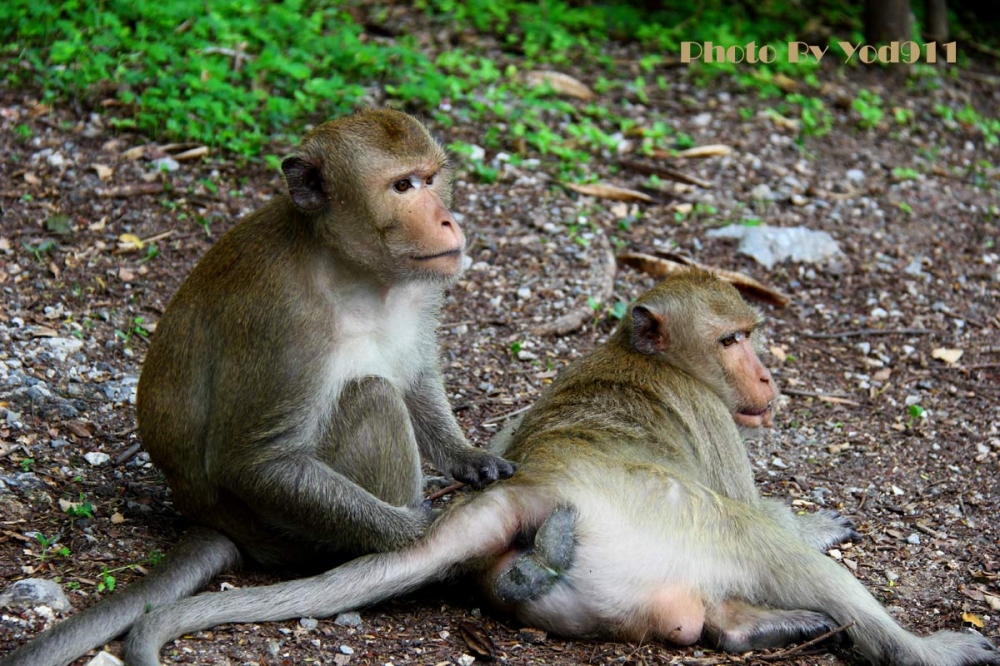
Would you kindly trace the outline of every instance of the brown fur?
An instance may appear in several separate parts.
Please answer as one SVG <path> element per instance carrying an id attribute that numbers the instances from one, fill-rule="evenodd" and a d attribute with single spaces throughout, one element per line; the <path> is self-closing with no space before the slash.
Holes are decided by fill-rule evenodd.
<path id="1" fill-rule="evenodd" d="M 850 573 L 822 552 L 828 545 L 854 535 L 848 523 L 834 514 L 797 515 L 756 493 L 736 419 L 764 423 L 773 386 L 752 351 L 752 330 L 759 318 L 728 285 L 697 272 L 669 279 L 637 301 L 609 342 L 562 373 L 513 433 L 507 453 L 522 464 L 516 474 L 446 513 L 421 540 L 401 551 L 365 556 L 311 579 L 195 597 L 155 610 L 136 624 L 125 645 L 129 666 L 157 666 L 159 646 L 173 636 L 221 623 L 327 616 L 380 601 L 461 570 L 477 572 L 488 596 L 501 602 L 524 623 L 567 636 L 601 636 L 631 640 L 661 639 L 689 643 L 699 637 L 720 649 L 738 651 L 784 645 L 853 622 L 846 633 L 870 662 L 900 666 L 999 666 L 1000 654 L 981 636 L 943 632 L 922 639 L 904 631 Z"/>
<path id="2" fill-rule="evenodd" d="M 435 332 L 443 288 L 460 272 L 465 237 L 447 207 L 451 194 L 445 153 L 418 121 L 396 110 L 365 111 L 315 128 L 282 166 L 289 188 L 224 235 L 194 269 L 167 307 L 149 349 L 138 388 L 138 418 L 143 444 L 172 489 L 176 508 L 204 528 L 190 532 L 181 548 L 152 574 L 88 611 L 75 616 L 0 661 L 3 666 L 58 666 L 124 632 L 144 609 L 185 596 L 244 558 L 258 564 L 317 568 L 361 554 L 401 548 L 421 536 L 431 514 L 422 505 L 421 453 L 442 471 L 477 486 L 511 475 L 514 467 L 494 455 L 469 446 L 451 412 L 439 374 Z"/>

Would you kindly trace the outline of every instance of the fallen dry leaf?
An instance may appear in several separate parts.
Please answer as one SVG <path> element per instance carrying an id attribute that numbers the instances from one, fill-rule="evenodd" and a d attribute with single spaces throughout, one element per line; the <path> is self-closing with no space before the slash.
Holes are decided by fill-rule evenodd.
<path id="1" fill-rule="evenodd" d="M 49 337 L 58 337 L 58 333 L 56 330 L 46 326 L 40 325 L 25 326 L 25 332 L 30 338 Z"/>
<path id="2" fill-rule="evenodd" d="M 128 160 L 136 160 L 142 158 L 144 155 L 146 150 L 146 146 L 139 146 L 131 148 L 123 153 L 123 157 Z"/>
<path id="3" fill-rule="evenodd" d="M 882 382 L 887 381 L 890 377 L 892 372 L 890 368 L 884 368 L 875 372 L 872 376 L 872 380 Z"/>
<path id="4" fill-rule="evenodd" d="M 931 353 L 932 358 L 942 361 L 950 365 L 955 363 L 960 359 L 964 352 L 964 351 L 960 349 L 936 348 Z"/>
<path id="5" fill-rule="evenodd" d="M 702 158 L 718 156 L 726 156 L 733 152 L 730 147 L 722 144 L 711 144 L 702 146 L 695 147 L 678 152 L 676 157 L 689 158 Z"/>
<path id="6" fill-rule="evenodd" d="M 770 353 L 778 360 L 784 362 L 787 358 L 787 354 L 785 350 L 781 347 L 777 346 L 770 346 Z"/>
<path id="7" fill-rule="evenodd" d="M 547 84 L 558 93 L 584 100 L 590 100 L 595 96 L 588 86 L 568 75 L 550 70 L 535 70 L 528 72 L 525 76 L 526 83 L 532 87 L 536 87 Z"/>
<path id="8" fill-rule="evenodd" d="M 686 270 L 691 266 L 707 271 L 730 283 L 744 295 L 780 307 L 785 307 L 791 302 L 789 297 L 764 285 L 745 274 L 700 264 L 684 257 L 672 255 L 669 259 L 641 253 L 622 253 L 617 256 L 618 262 L 654 276 L 661 277 Z"/>
<path id="9" fill-rule="evenodd" d="M 172 157 L 177 161 L 182 161 L 191 160 L 206 156 L 209 154 L 209 148 L 206 146 L 200 146 L 177 154 Z"/>
<path id="10" fill-rule="evenodd" d="M 126 521 L 122 513 L 116 512 L 110 518 L 112 524 L 120 524 Z"/>
<path id="11" fill-rule="evenodd" d="M 984 627 L 984 623 L 982 619 L 975 614 L 968 612 L 963 612 L 962 615 L 963 622 L 971 624 L 978 629 L 982 629 Z"/>
<path id="12" fill-rule="evenodd" d="M 23 176 L 25 182 L 31 185 L 36 186 L 41 184 L 41 180 L 32 172 L 25 172 Z"/>
<path id="13" fill-rule="evenodd" d="M 70 432 L 79 437 L 84 438 L 88 438 L 92 437 L 91 431 L 87 424 L 85 424 L 79 421 L 68 421 L 63 424 Z"/>
<path id="14" fill-rule="evenodd" d="M 100 180 L 105 181 L 110 180 L 114 172 L 112 168 L 106 165 L 95 163 L 90 166 L 96 171 L 96 172 Z"/>
<path id="15" fill-rule="evenodd" d="M 496 647 L 484 626 L 479 623 L 470 621 L 464 621 L 459 626 L 459 631 L 460 635 L 465 642 L 473 656 L 488 661 L 494 659 L 496 655 Z"/>
<path id="16" fill-rule="evenodd" d="M 644 193 L 631 189 L 600 183 L 585 184 L 563 183 L 564 186 L 581 194 L 619 201 L 640 201 L 648 203 L 653 203 L 654 199 Z"/>
<path id="17" fill-rule="evenodd" d="M 117 244 L 118 250 L 122 252 L 131 252 L 141 250 L 144 246 L 143 241 L 136 235 L 129 233 L 124 233 L 119 236 Z"/>

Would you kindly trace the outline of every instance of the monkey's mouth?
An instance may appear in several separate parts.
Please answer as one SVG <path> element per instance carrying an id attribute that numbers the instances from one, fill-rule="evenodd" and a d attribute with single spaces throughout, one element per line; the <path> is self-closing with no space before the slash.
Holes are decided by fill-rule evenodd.
<path id="1" fill-rule="evenodd" d="M 447 251 L 430 255 L 413 256 L 413 260 L 420 262 L 426 262 L 444 258 L 461 257 L 464 248 L 460 246 L 460 247 Z"/>
<path id="2" fill-rule="evenodd" d="M 736 423 L 741 426 L 751 428 L 763 427 L 772 425 L 772 402 L 768 402 L 764 407 L 760 408 L 743 407 L 738 410 L 734 416 Z"/>

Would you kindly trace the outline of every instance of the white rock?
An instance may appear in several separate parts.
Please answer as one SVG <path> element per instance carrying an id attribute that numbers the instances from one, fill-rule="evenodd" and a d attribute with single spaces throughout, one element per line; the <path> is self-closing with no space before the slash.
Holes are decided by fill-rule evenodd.
<path id="1" fill-rule="evenodd" d="M 171 157 L 164 157 L 152 161 L 153 167 L 158 171 L 166 171 L 171 172 L 179 170 L 181 164 Z"/>
<path id="2" fill-rule="evenodd" d="M 61 587 L 53 581 L 46 579 L 31 578 L 18 581 L 9 586 L 0 596 L 0 607 L 12 608 L 21 607 L 47 606 L 61 613 L 70 610 L 71 606 Z"/>
<path id="3" fill-rule="evenodd" d="M 103 650 L 87 663 L 86 666 L 124 666 L 124 662 L 117 657 Z"/>
<path id="4" fill-rule="evenodd" d="M 751 257 L 767 268 L 771 268 L 777 263 L 787 260 L 803 263 L 821 263 L 842 254 L 838 244 L 829 233 L 822 231 L 815 231 L 802 227 L 773 227 L 766 225 L 748 226 L 738 224 L 708 231 L 706 235 L 711 238 L 731 238 L 739 240 L 738 252 Z"/>
<path id="5" fill-rule="evenodd" d="M 52 338 L 43 338 L 42 345 L 46 347 L 60 362 L 65 362 L 68 356 L 79 351 L 83 348 L 83 341 L 75 338 L 69 338 L 56 337 Z"/>
<path id="6" fill-rule="evenodd" d="M 86 461 L 93 466 L 101 466 L 107 464 L 110 460 L 110 456 L 103 452 L 88 452 L 83 456 Z"/>
<path id="7" fill-rule="evenodd" d="M 860 183 L 864 181 L 866 176 L 863 170 L 857 169 L 851 169 L 846 172 L 847 179 L 855 183 Z"/>

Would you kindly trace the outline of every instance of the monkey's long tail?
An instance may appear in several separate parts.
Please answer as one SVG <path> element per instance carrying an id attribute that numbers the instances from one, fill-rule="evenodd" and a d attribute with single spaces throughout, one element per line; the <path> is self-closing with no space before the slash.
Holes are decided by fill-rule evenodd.
<path id="1" fill-rule="evenodd" d="M 458 565 L 504 551 L 518 528 L 512 493 L 496 489 L 477 496 L 457 510 L 444 515 L 423 539 L 404 550 L 365 556 L 319 575 L 268 586 L 199 595 L 157 608 L 136 622 L 126 641 L 125 662 L 127 666 L 159 666 L 159 651 L 164 643 L 183 634 L 224 623 L 284 620 L 303 617 L 326 617 L 367 606 L 411 591 L 427 583 L 447 578 Z"/>
<path id="2" fill-rule="evenodd" d="M 192 594 L 221 572 L 236 567 L 240 561 L 239 551 L 232 541 L 216 531 L 201 527 L 190 529 L 163 561 L 157 565 L 149 575 L 89 608 L 72 616 L 0 659 L 0 666 L 64 666 L 92 649 L 103 645 L 126 631 L 149 607 L 173 601 Z"/>

